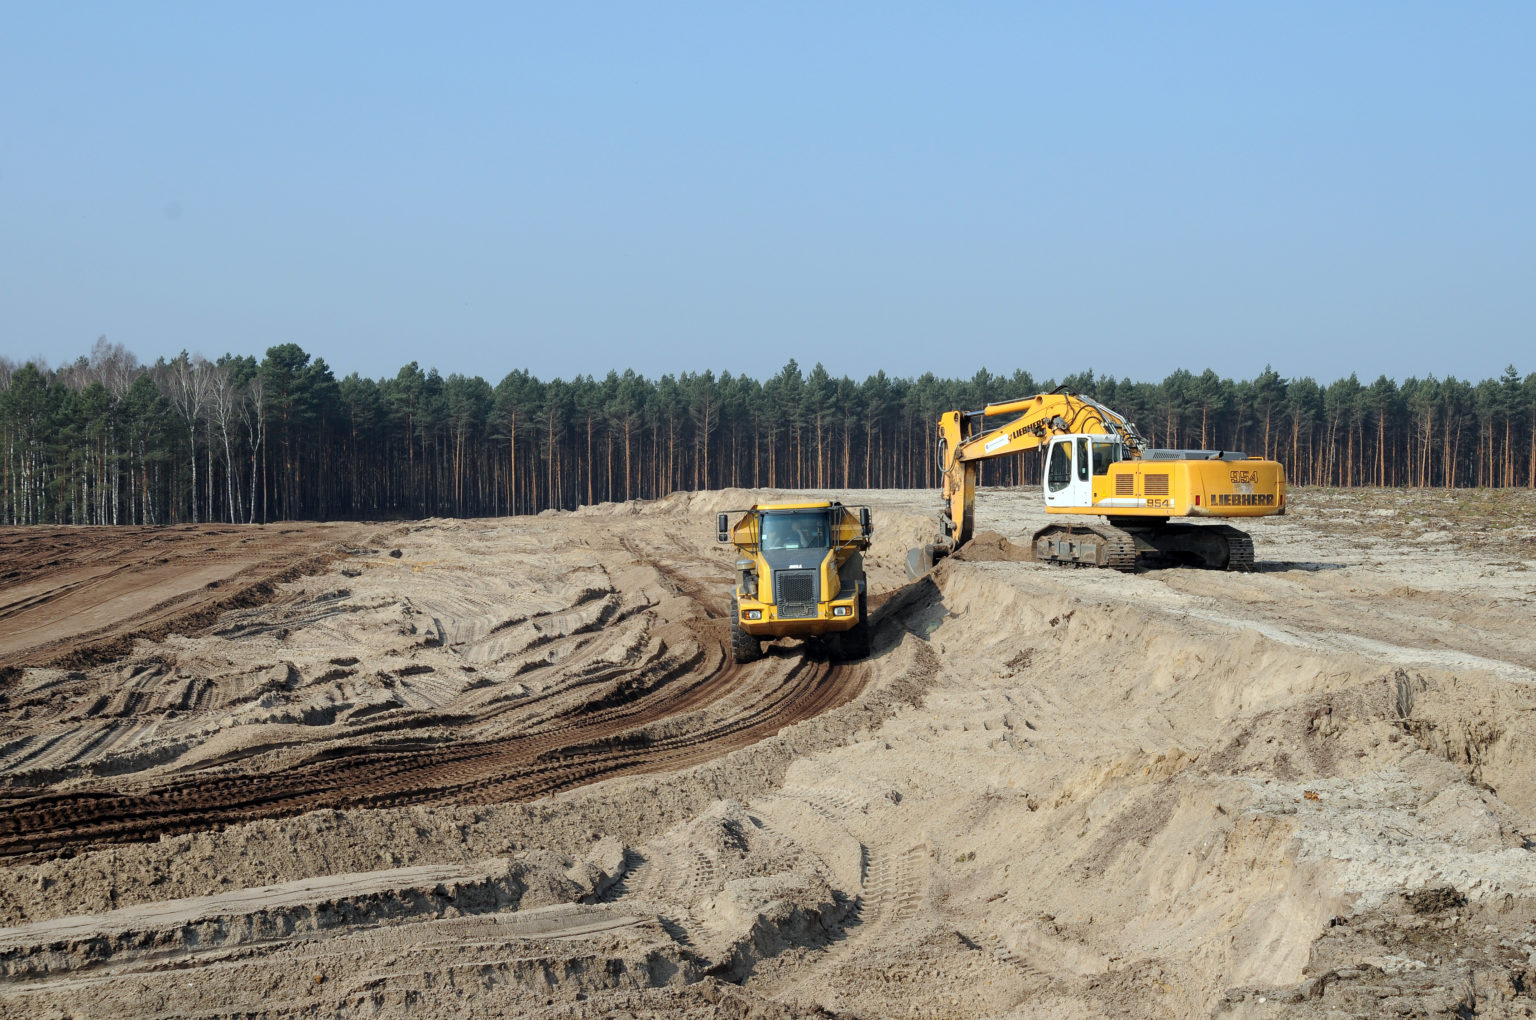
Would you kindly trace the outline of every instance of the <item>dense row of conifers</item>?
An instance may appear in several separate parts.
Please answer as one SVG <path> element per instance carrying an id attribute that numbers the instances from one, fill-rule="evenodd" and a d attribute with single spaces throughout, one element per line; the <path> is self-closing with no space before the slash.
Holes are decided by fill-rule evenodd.
<path id="1" fill-rule="evenodd" d="M 648 379 L 630 372 L 543 381 L 517 370 L 498 383 L 406 365 L 392 379 L 336 378 L 324 361 L 289 343 L 270 348 L 264 358 L 226 356 L 212 362 L 186 353 L 145 367 L 120 346 L 100 341 L 90 355 L 55 370 L 0 360 L 0 521 L 7 523 L 153 523 L 506 514 L 717 487 L 927 487 L 936 484 L 932 426 L 938 412 L 1051 389 L 1059 383 L 1019 370 L 1005 377 L 983 371 L 968 380 L 871 376 L 860 382 L 790 363 L 767 381 L 713 371 Z M 1279 458 L 1294 483 L 1318 485 L 1531 486 L 1536 483 L 1536 373 L 1522 379 L 1512 367 L 1497 379 L 1338 380 L 1284 379 L 1271 370 L 1241 382 L 1181 370 L 1153 384 L 1084 373 L 1059 381 L 1129 416 L 1154 445 L 1244 450 Z M 1033 484 L 1039 463 L 1028 455 L 987 465 L 983 484 Z"/>

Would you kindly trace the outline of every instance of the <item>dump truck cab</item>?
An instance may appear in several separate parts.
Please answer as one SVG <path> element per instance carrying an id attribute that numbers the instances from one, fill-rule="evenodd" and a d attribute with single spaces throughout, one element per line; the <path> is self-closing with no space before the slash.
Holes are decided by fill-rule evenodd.
<path id="1" fill-rule="evenodd" d="M 763 504 L 717 515 L 718 541 L 733 543 L 737 552 L 731 632 L 733 654 L 737 662 L 750 662 L 762 656 L 761 640 L 785 637 L 822 638 L 835 657 L 860 658 L 868 654 L 870 634 L 867 609 L 867 587 L 863 559 L 872 529 L 868 507 L 847 507 L 836 501 Z M 733 526 L 729 521 L 734 514 L 742 514 Z"/>

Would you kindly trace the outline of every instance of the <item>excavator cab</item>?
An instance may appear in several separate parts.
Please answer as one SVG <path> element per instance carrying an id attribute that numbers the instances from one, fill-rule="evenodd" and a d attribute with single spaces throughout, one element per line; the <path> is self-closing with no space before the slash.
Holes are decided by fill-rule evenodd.
<path id="1" fill-rule="evenodd" d="M 1067 434 L 1052 436 L 1047 450 L 1045 500 L 1047 507 L 1070 508 L 1089 510 L 1094 506 L 1094 478 L 1102 478 L 1109 474 L 1111 465 L 1124 459 L 1124 448 L 1117 438 L 1108 434 Z"/>

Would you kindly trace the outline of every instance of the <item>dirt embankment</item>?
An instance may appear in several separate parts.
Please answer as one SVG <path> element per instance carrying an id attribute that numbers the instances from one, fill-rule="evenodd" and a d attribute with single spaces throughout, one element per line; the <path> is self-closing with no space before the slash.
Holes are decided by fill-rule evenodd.
<path id="1" fill-rule="evenodd" d="M 877 508 L 871 578 L 880 596 L 875 652 L 864 664 L 831 664 L 785 641 L 765 661 L 738 670 L 723 655 L 728 559 L 714 546 L 711 513 L 752 496 L 715 492 L 515 521 L 427 522 L 349 543 L 325 570 L 274 585 L 266 600 L 146 639 L 99 665 L 24 667 L 8 681 L 1 739 L 0 873 L 0 1009 L 27 1014 L 427 1014 L 845 1016 L 1529 1015 L 1536 972 L 1536 768 L 1533 501 L 1514 493 L 1500 513 L 1435 523 L 1462 510 L 1413 493 L 1297 493 L 1290 516 L 1253 524 L 1261 569 L 1245 576 L 1176 569 L 1128 576 L 1019 562 L 1010 545 L 1041 517 L 1034 493 L 984 492 L 979 524 L 1000 534 L 916 585 L 901 586 L 905 549 L 927 535 L 932 493 L 854 493 Z"/>

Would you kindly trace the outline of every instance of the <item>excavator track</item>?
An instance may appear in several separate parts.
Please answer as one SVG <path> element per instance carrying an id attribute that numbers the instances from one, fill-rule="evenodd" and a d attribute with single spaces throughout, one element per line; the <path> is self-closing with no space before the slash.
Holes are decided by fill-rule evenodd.
<path id="1" fill-rule="evenodd" d="M 1253 572 L 1255 560 L 1253 542 L 1248 534 L 1234 527 L 1227 525 L 1206 525 L 1204 529 L 1216 532 L 1225 539 L 1227 548 L 1227 561 L 1223 569 L 1236 572 Z"/>
<path id="2" fill-rule="evenodd" d="M 1210 569 L 1250 573 L 1254 568 L 1254 548 L 1249 534 L 1229 525 L 1164 524 L 1148 526 L 1133 522 L 1125 527 L 1104 523 L 1051 525 L 1037 530 L 1032 538 L 1036 561 L 1082 566 L 1097 566 L 1133 573 L 1138 565 L 1162 564 L 1196 566 Z"/>
<path id="3" fill-rule="evenodd" d="M 1109 524 L 1094 523 L 1090 524 L 1052 525 L 1036 530 L 1032 542 L 1036 560 L 1042 562 L 1053 562 L 1068 565 L 1105 567 L 1123 572 L 1134 572 L 1136 567 L 1137 545 L 1131 533 Z"/>

